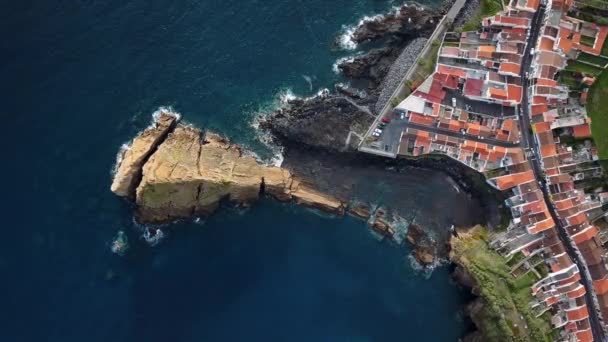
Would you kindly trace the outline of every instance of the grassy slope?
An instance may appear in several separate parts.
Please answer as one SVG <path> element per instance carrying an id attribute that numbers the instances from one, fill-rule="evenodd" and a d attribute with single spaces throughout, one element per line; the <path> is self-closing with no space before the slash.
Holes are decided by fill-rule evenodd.
<path id="1" fill-rule="evenodd" d="M 533 300 L 530 287 L 536 280 L 533 275 L 529 273 L 516 279 L 511 276 L 505 259 L 489 247 L 486 242 L 487 234 L 485 229 L 478 227 L 472 230 L 464 236 L 452 240 L 453 254 L 453 259 L 467 269 L 478 285 L 479 295 L 485 301 L 485 305 L 474 317 L 479 329 L 487 341 L 551 341 L 552 329 L 546 316 L 537 318 L 531 312 L 529 302 Z M 527 325 L 528 329 L 523 328 Z"/>
<path id="2" fill-rule="evenodd" d="M 590 91 L 587 106 L 588 113 L 592 120 L 592 132 L 598 151 L 600 158 L 604 159 L 608 158 L 608 72 L 603 72 L 595 82 Z"/>
<path id="3" fill-rule="evenodd" d="M 485 17 L 491 16 L 502 10 L 503 6 L 501 0 L 481 0 L 481 6 L 477 10 L 475 14 L 465 23 L 461 29 L 461 31 L 474 31 L 480 28 L 482 19 Z"/>

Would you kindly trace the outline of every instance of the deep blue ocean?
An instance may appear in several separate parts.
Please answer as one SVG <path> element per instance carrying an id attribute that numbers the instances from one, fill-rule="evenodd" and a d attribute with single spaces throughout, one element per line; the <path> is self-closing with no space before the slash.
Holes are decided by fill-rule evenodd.
<path id="1" fill-rule="evenodd" d="M 0 6 L 0 67 L 2 175 L 2 235 L 0 241 L 0 341 L 455 341 L 468 328 L 460 314 L 467 295 L 449 282 L 448 269 L 439 267 L 428 277 L 410 266 L 408 247 L 376 238 L 363 223 L 351 218 L 333 218 L 287 204 L 264 200 L 245 212 L 225 207 L 205 221 L 173 223 L 168 238 L 153 249 L 138 241 L 130 205 L 110 193 L 111 172 L 118 148 L 150 123 L 151 113 L 161 106 L 172 106 L 189 122 L 216 130 L 264 155 L 251 124 L 252 117 L 275 106 L 279 94 L 288 90 L 306 97 L 340 79 L 331 70 L 335 59 L 355 52 L 332 50 L 332 38 L 365 15 L 380 13 L 397 4 L 387 0 L 206 0 L 195 1 L 99 0 L 0 1 Z M 436 191 L 419 200 L 413 192 L 411 209 L 423 216 L 440 215 L 432 201 L 446 194 Z M 111 240 L 120 229 L 130 232 L 132 250 L 123 258 L 110 252 Z M 435 173 L 436 189 L 451 188 L 444 177 Z"/>

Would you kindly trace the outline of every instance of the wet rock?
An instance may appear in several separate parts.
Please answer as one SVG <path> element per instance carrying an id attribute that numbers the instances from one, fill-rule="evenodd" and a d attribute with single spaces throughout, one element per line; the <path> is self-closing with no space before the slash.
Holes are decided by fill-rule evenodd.
<path id="1" fill-rule="evenodd" d="M 270 131 L 280 143 L 287 142 L 322 148 L 328 150 L 339 151 L 343 149 L 351 131 L 362 135 L 373 121 L 374 117 L 363 108 L 357 106 L 341 96 L 330 95 L 306 100 L 298 99 L 289 102 L 288 106 L 279 110 L 260 122 L 261 127 Z"/>
<path id="2" fill-rule="evenodd" d="M 399 36 L 415 34 L 425 34 L 430 35 L 442 16 L 441 12 L 434 10 L 406 4 L 400 7 L 400 8 L 385 15 L 376 17 L 371 20 L 367 20 L 361 23 L 355 30 L 352 35 L 352 40 L 358 44 L 390 36 Z"/>
<path id="3" fill-rule="evenodd" d="M 371 217 L 371 213 L 370 209 L 366 204 L 362 203 L 357 203 L 349 209 L 349 214 L 355 217 L 362 219 L 366 221 Z"/>
<path id="4" fill-rule="evenodd" d="M 413 247 L 412 254 L 418 263 L 424 267 L 432 265 L 437 259 L 437 249 L 436 242 L 428 236 L 428 235 L 421 227 L 414 223 L 409 226 L 406 239 Z"/>

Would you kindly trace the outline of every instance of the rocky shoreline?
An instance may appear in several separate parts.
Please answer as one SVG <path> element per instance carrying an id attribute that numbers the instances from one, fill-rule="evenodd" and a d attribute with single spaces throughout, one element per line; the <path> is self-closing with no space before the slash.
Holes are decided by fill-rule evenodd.
<path id="1" fill-rule="evenodd" d="M 400 176 L 416 169 L 437 170 L 450 177 L 457 188 L 479 203 L 479 217 L 457 219 L 453 225 L 466 227 L 481 223 L 491 226 L 499 225 L 500 216 L 498 203 L 502 203 L 502 195 L 488 187 L 482 175 L 444 156 L 390 159 L 356 152 L 355 148 L 374 118 L 373 113 L 384 105 L 419 52 L 442 14 L 442 10 L 422 9 L 416 6 L 403 6 L 400 10 L 376 20 L 364 22 L 351 34 L 357 45 L 381 41 L 383 46 L 346 60 L 337 67 L 347 78 L 365 83 L 364 90 L 340 85 L 335 93 L 324 93 L 312 98 L 291 100 L 286 105 L 260 120 L 260 128 L 270 133 L 276 143 L 284 148 L 284 160 L 282 168 L 260 164 L 251 154 L 221 136 L 179 122 L 179 117 L 173 113 L 167 112 L 157 118 L 154 125 L 134 138 L 129 149 L 122 152 L 111 187 L 115 194 L 133 201 L 136 206 L 136 217 L 139 222 L 156 224 L 186 218 L 210 215 L 224 202 L 239 206 L 249 206 L 262 196 L 268 196 L 286 202 L 290 201 L 336 215 L 349 215 L 366 221 L 375 232 L 392 239 L 398 239 L 394 223 L 402 217 L 392 208 L 379 207 L 357 199 L 355 193 L 356 178 L 337 175 L 335 170 L 347 169 L 361 178 L 373 174 L 384 173 L 398 181 Z M 433 237 L 418 223 L 410 219 L 405 239 L 413 248 L 412 255 L 424 267 L 435 265 L 438 260 L 448 260 L 450 232 L 446 229 Z M 455 278 L 466 287 L 471 282 L 462 268 L 456 267 Z M 466 20 L 473 7 L 467 5 L 457 20 Z M 467 341 L 476 341 L 475 335 L 469 335 Z M 473 311 L 477 301 L 468 306 Z"/>

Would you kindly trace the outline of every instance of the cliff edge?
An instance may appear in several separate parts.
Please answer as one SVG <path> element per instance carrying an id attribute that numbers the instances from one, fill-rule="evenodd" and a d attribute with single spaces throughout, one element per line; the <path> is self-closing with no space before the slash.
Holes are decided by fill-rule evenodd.
<path id="1" fill-rule="evenodd" d="M 345 204 L 339 200 L 316 190 L 310 185 L 295 177 L 287 169 L 263 165 L 236 145 L 216 134 L 178 123 L 175 115 L 166 112 L 158 118 L 154 126 L 145 130 L 137 136 L 119 160 L 111 189 L 117 195 L 135 200 L 138 221 L 145 223 L 159 223 L 181 218 L 210 215 L 224 200 L 239 205 L 248 206 L 257 200 L 263 193 L 282 201 L 293 200 L 299 204 L 319 209 L 331 213 L 344 214 Z"/>

